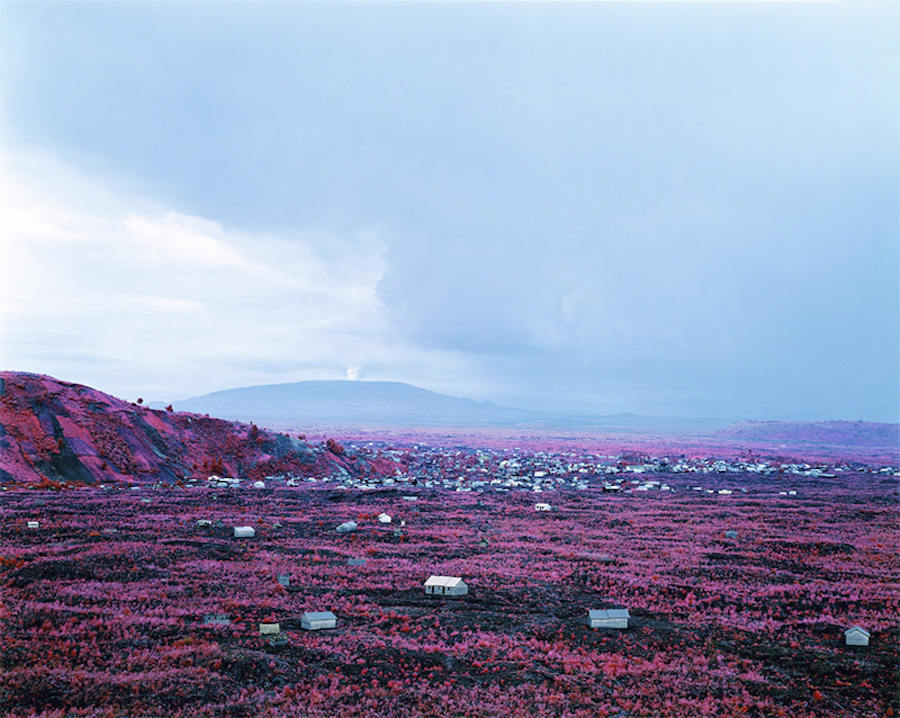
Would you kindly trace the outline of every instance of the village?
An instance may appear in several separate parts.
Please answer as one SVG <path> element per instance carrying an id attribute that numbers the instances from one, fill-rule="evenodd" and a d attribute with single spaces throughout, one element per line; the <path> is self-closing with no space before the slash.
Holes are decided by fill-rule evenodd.
<path id="1" fill-rule="evenodd" d="M 333 483 L 345 489 L 372 490 L 389 486 L 469 492 L 502 492 L 519 491 L 539 493 L 565 490 L 644 491 L 669 491 L 688 490 L 727 494 L 747 490 L 740 478 L 748 475 L 795 479 L 836 479 L 846 472 L 899 476 L 900 466 L 871 467 L 861 462 L 811 463 L 755 458 L 728 459 L 701 457 L 655 457 L 630 454 L 605 455 L 582 452 L 525 451 L 517 448 L 499 450 L 448 448 L 416 444 L 409 449 L 399 449 L 386 444 L 367 442 L 359 445 L 348 444 L 346 450 L 349 457 L 386 457 L 397 464 L 396 475 L 388 477 L 355 477 L 345 472 L 326 478 L 285 475 L 267 476 L 264 481 L 246 482 L 237 477 L 209 476 L 209 485 L 231 486 L 250 485 L 260 489 L 269 484 L 295 486 L 304 483 Z M 795 496 L 793 488 L 775 493 Z M 202 482 L 196 479 L 188 482 L 195 485 Z"/>

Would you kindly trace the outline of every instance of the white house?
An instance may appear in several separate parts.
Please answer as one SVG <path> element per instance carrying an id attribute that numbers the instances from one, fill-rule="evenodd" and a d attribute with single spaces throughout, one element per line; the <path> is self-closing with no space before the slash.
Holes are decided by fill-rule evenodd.
<path id="1" fill-rule="evenodd" d="M 280 633 L 280 624 L 276 623 L 259 623 L 259 631 L 260 635 L 271 635 Z"/>
<path id="2" fill-rule="evenodd" d="M 380 523 L 385 524 L 390 524 L 392 521 L 392 517 L 385 513 L 381 513 L 377 518 Z"/>
<path id="3" fill-rule="evenodd" d="M 844 632 L 845 638 L 845 644 L 849 646 L 869 646 L 870 632 L 859 626 L 853 626 Z"/>
<path id="4" fill-rule="evenodd" d="M 424 584 L 425 593 L 431 595 L 443 595 L 458 596 L 468 594 L 468 587 L 461 577 L 437 576 L 431 575 Z"/>
<path id="5" fill-rule="evenodd" d="M 591 628 L 609 628 L 624 629 L 628 628 L 630 616 L 627 609 L 605 609 L 603 610 L 589 610 L 588 623 Z"/>
<path id="6" fill-rule="evenodd" d="M 39 521 L 28 521 L 27 524 L 27 528 L 30 529 L 39 529 L 40 525 Z"/>
<path id="7" fill-rule="evenodd" d="M 233 530 L 233 534 L 235 538 L 250 538 L 255 537 L 255 529 L 250 526 L 235 526 Z"/>
<path id="8" fill-rule="evenodd" d="M 358 524 L 354 521 L 349 521 L 341 524 L 336 527 L 336 531 L 339 533 L 350 533 L 356 531 L 358 528 Z"/>
<path id="9" fill-rule="evenodd" d="M 329 611 L 323 612 L 305 612 L 301 618 L 301 627 L 308 630 L 318 630 L 322 629 L 335 628 L 336 624 L 336 615 Z"/>
<path id="10" fill-rule="evenodd" d="M 738 538 L 738 534 L 736 530 L 726 530 L 725 533 L 725 537 L 731 539 L 736 539 Z"/>
<path id="11" fill-rule="evenodd" d="M 551 511 L 551 506 L 547 503 L 536 503 L 535 506 L 535 511 L 539 512 L 544 511 Z"/>

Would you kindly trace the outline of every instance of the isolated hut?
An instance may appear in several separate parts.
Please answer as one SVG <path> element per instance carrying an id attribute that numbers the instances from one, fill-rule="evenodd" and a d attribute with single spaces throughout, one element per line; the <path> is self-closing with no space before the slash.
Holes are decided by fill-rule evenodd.
<path id="1" fill-rule="evenodd" d="M 536 503 L 535 506 L 535 511 L 539 512 L 546 511 L 551 511 L 551 505 L 547 503 Z"/>
<path id="2" fill-rule="evenodd" d="M 870 632 L 859 626 L 854 626 L 844 631 L 845 639 L 845 644 L 849 646 L 869 646 Z"/>
<path id="3" fill-rule="evenodd" d="M 235 526 L 233 530 L 233 534 L 235 538 L 250 538 L 255 537 L 255 529 L 250 526 Z"/>
<path id="4" fill-rule="evenodd" d="M 377 518 L 380 523 L 385 524 L 390 524 L 392 521 L 392 517 L 385 513 L 381 513 Z"/>
<path id="5" fill-rule="evenodd" d="M 628 628 L 630 616 L 627 609 L 605 609 L 603 610 L 589 610 L 588 625 L 592 628 L 609 628 L 624 629 Z"/>
<path id="6" fill-rule="evenodd" d="M 735 530 L 726 530 L 725 533 L 725 537 L 729 539 L 737 539 L 738 537 L 738 532 Z"/>
<path id="7" fill-rule="evenodd" d="M 347 564 L 352 567 L 361 566 L 365 565 L 367 561 L 365 558 L 350 558 L 347 560 Z"/>
<path id="8" fill-rule="evenodd" d="M 259 632 L 261 636 L 279 634 L 280 632 L 280 624 L 276 623 L 259 623 Z"/>
<path id="9" fill-rule="evenodd" d="M 27 528 L 30 529 L 39 529 L 40 525 L 39 521 L 28 521 L 27 524 Z"/>
<path id="10" fill-rule="evenodd" d="M 355 532 L 358 528 L 358 524 L 354 521 L 349 521 L 341 524 L 336 527 L 336 532 L 341 533 L 350 533 Z"/>
<path id="11" fill-rule="evenodd" d="M 301 627 L 308 630 L 317 630 L 335 628 L 336 624 L 336 615 L 329 611 L 323 612 L 305 612 L 301 618 Z"/>
<path id="12" fill-rule="evenodd" d="M 468 587 L 461 577 L 437 576 L 432 575 L 424 582 L 425 593 L 429 595 L 441 595 L 458 596 L 468 594 Z"/>

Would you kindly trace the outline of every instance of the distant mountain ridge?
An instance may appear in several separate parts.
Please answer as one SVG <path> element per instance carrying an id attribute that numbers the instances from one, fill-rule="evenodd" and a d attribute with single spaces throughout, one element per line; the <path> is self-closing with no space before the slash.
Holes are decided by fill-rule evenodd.
<path id="1" fill-rule="evenodd" d="M 339 380 L 335 381 L 307 381 L 230 389 L 171 403 L 178 410 L 270 426 L 339 429 L 480 429 L 568 430 L 618 435 L 663 435 L 675 439 L 691 437 L 751 444 L 778 451 L 785 444 L 804 446 L 854 447 L 858 449 L 882 448 L 892 455 L 897 454 L 900 425 L 865 422 L 754 421 L 730 419 L 667 417 L 649 417 L 626 413 L 611 415 L 568 415 L 506 407 L 492 403 L 452 397 L 400 382 Z"/>
<path id="2" fill-rule="evenodd" d="M 311 381 L 247 387 L 224 390 L 172 403 L 174 409 L 241 421 L 272 422 L 294 422 L 326 424 L 398 425 L 415 426 L 423 425 L 498 424 L 506 425 L 540 420 L 542 415 L 534 412 L 449 396 L 399 382 L 342 380 L 338 381 Z"/>
<path id="3" fill-rule="evenodd" d="M 716 436 L 732 439 L 777 442 L 787 442 L 795 445 L 799 442 L 837 446 L 872 447 L 900 447 L 900 424 L 854 421 L 795 422 L 791 421 L 761 421 L 757 420 L 736 422 L 716 432 Z"/>

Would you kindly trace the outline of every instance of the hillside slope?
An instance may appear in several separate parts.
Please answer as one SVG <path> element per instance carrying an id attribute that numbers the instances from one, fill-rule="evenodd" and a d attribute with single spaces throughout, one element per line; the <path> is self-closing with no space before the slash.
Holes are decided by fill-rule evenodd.
<path id="1" fill-rule="evenodd" d="M 112 481 L 169 483 L 192 477 L 204 478 L 212 473 L 253 478 L 287 472 L 301 476 L 330 476 L 345 471 L 355 474 L 394 469 L 342 456 L 304 441 L 248 425 L 202 416 L 149 409 L 121 400 L 88 387 L 40 375 L 0 371 L 0 481 L 32 483 L 61 482 L 89 484 Z"/>

